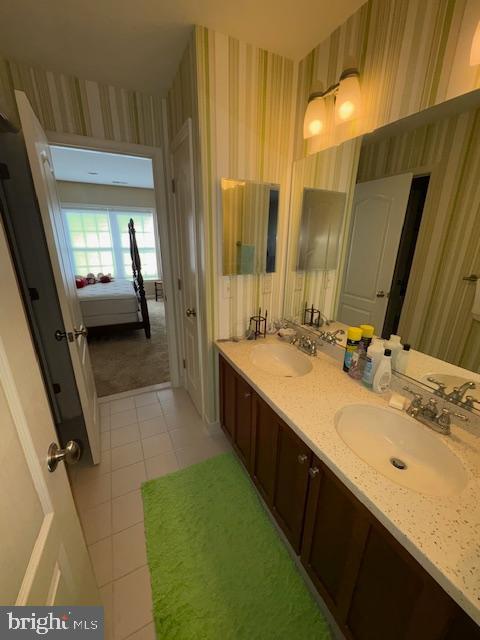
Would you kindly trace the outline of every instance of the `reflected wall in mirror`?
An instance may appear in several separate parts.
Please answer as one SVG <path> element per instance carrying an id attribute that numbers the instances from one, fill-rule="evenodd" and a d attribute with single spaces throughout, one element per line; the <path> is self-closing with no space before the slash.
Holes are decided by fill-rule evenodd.
<path id="1" fill-rule="evenodd" d="M 434 388 L 439 386 L 428 378 L 442 382 L 449 370 L 444 363 L 450 363 L 463 369 L 450 369 L 458 387 L 463 382 L 474 381 L 477 390 L 467 391 L 480 400 L 480 230 L 480 91 L 475 91 L 384 127 L 363 138 L 358 164 L 353 149 L 347 158 L 343 146 L 317 154 L 315 162 L 323 165 L 341 155 L 345 160 L 345 165 L 358 166 L 356 178 L 343 184 L 347 199 L 342 251 L 335 277 L 309 292 L 308 304 L 318 308 L 331 319 L 348 325 L 373 324 L 377 334 L 387 337 L 392 333 L 398 333 L 417 353 L 407 374 Z M 286 301 L 285 316 L 291 319 L 300 319 L 306 297 L 294 297 Z M 325 182 L 314 184 L 304 179 L 305 172 L 295 166 L 293 191 L 313 186 L 324 188 Z M 290 240 L 290 250 L 295 253 L 299 238 L 294 222 L 298 214 L 293 195 L 290 229 L 298 235 Z M 295 291 L 298 284 L 290 269 L 285 288 Z M 309 158 L 295 164 L 305 164 Z"/>
<path id="2" fill-rule="evenodd" d="M 276 241 L 278 221 L 279 185 L 241 180 L 223 178 L 221 182 L 223 221 L 223 275 L 247 275 L 274 272 L 276 263 Z"/>

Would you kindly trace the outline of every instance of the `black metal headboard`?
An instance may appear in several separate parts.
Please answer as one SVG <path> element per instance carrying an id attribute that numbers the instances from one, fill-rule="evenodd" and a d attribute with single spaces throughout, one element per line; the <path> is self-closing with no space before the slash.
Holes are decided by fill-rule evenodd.
<path id="1" fill-rule="evenodd" d="M 139 301 L 142 319 L 147 337 L 150 337 L 150 324 L 143 279 L 141 271 L 141 262 L 136 237 L 136 233 L 133 219 L 131 218 L 128 224 L 129 239 L 130 245 L 130 252 L 132 263 L 133 281 L 135 290 Z"/>

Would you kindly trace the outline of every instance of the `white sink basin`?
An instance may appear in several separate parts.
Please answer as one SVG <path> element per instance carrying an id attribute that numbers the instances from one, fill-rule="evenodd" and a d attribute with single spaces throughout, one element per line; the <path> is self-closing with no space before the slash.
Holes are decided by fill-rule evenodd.
<path id="1" fill-rule="evenodd" d="M 261 370 L 272 375 L 282 377 L 295 377 L 302 376 L 308 373 L 312 370 L 312 364 L 310 358 L 291 345 L 283 344 L 258 344 L 253 347 L 250 356 L 252 363 Z"/>
<path id="2" fill-rule="evenodd" d="M 363 460 L 385 476 L 401 485 L 427 495 L 445 496 L 460 493 L 465 487 L 469 479 L 469 475 L 460 460 L 442 440 L 445 436 L 439 435 L 413 419 L 396 411 L 368 405 L 350 405 L 339 410 L 335 417 L 335 426 L 343 441 Z"/>

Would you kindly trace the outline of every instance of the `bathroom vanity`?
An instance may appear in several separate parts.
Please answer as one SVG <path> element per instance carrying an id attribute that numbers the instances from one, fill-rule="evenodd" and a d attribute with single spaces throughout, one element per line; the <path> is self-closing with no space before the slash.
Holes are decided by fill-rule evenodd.
<path id="1" fill-rule="evenodd" d="M 221 342 L 217 344 L 219 350 L 221 425 L 259 492 L 346 638 L 358 640 L 443 640 L 480 639 L 480 596 L 479 503 L 478 440 L 474 434 L 454 426 L 447 446 L 465 467 L 468 479 L 460 489 L 448 487 L 438 495 L 428 495 L 396 483 L 364 462 L 344 442 L 334 426 L 338 410 L 352 405 L 373 406 L 385 411 L 387 400 L 367 390 L 344 374 L 336 361 L 321 352 L 309 361 L 309 371 L 268 373 L 257 365 L 254 342 Z M 278 344 L 278 338 L 267 338 L 264 344 Z M 427 428 L 418 423 L 419 431 Z"/>

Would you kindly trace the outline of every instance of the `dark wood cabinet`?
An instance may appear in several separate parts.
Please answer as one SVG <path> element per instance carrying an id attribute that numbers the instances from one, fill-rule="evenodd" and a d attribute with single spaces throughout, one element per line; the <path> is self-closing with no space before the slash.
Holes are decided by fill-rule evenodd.
<path id="1" fill-rule="evenodd" d="M 480 628 L 446 593 L 438 584 L 322 461 L 316 457 L 302 440 L 221 356 L 220 361 L 220 409 L 222 426 L 252 478 L 259 492 L 301 560 L 309 576 L 348 640 L 476 640 L 480 640 Z"/>
<path id="2" fill-rule="evenodd" d="M 279 424 L 276 454 L 276 466 L 273 501 L 273 512 L 278 522 L 295 551 L 299 554 L 303 526 L 309 479 L 309 472 L 312 455 L 310 450 L 305 443 L 283 422 Z"/>
<path id="3" fill-rule="evenodd" d="M 276 414 L 265 401 L 257 395 L 254 396 L 254 408 L 252 460 L 252 466 L 251 468 L 252 478 L 260 494 L 269 507 L 273 508 L 273 502 L 275 479 L 277 445 L 279 426 L 281 422 Z"/>

